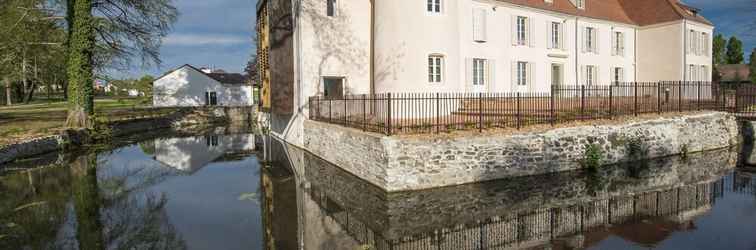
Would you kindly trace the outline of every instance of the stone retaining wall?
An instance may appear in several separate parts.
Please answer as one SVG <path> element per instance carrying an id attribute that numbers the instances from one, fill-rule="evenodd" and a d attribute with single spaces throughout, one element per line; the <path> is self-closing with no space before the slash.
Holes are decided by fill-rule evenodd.
<path id="1" fill-rule="evenodd" d="M 87 139 L 87 134 L 85 130 L 68 130 L 58 135 L 54 135 L 38 138 L 28 140 L 13 144 L 5 145 L 0 145 L 0 165 L 3 164 L 14 161 L 17 159 L 35 156 L 60 150 L 68 146 L 75 146 L 84 143 Z"/>
<path id="2" fill-rule="evenodd" d="M 493 133 L 413 136 L 395 136 L 391 137 L 313 121 L 305 121 L 304 146 L 311 152 L 339 166 L 345 170 L 388 191 L 416 190 L 478 182 L 516 176 L 523 176 L 580 169 L 586 146 L 594 144 L 602 148 L 603 164 L 610 164 L 639 159 L 645 159 L 724 148 L 738 144 L 738 126 L 734 116 L 724 113 L 713 112 L 673 118 L 665 118 L 619 125 L 587 126 L 554 129 L 546 132 L 523 133 L 506 135 Z"/>

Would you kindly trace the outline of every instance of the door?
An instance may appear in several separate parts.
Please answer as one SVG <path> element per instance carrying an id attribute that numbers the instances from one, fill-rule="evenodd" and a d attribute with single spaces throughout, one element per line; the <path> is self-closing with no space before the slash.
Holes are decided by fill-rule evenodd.
<path id="1" fill-rule="evenodd" d="M 563 72 L 561 64 L 559 64 L 554 63 L 551 67 L 551 85 L 554 86 L 559 86 L 563 85 Z"/>

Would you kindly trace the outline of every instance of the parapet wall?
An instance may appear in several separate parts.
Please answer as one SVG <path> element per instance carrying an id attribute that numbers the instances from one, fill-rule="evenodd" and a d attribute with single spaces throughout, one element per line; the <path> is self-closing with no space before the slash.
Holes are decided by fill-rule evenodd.
<path id="1" fill-rule="evenodd" d="M 309 151 L 355 175 L 388 191 L 416 190 L 493 180 L 508 177 L 540 174 L 580 169 L 586 146 L 593 144 L 602 148 L 603 164 L 611 164 L 640 159 L 648 159 L 680 154 L 712 150 L 729 147 L 738 143 L 738 127 L 735 117 L 726 113 L 713 112 L 670 118 L 665 118 L 615 125 L 560 128 L 542 132 L 503 134 L 497 132 L 414 136 L 386 136 L 308 120 L 304 125 L 304 145 Z"/>

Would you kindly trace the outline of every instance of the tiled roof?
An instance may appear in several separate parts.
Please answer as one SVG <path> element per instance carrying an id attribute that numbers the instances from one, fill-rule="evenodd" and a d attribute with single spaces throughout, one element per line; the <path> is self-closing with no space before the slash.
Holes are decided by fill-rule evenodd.
<path id="1" fill-rule="evenodd" d="M 739 80 L 743 81 L 748 80 L 749 74 L 750 72 L 749 65 L 743 64 L 731 64 L 727 65 L 718 65 L 717 68 L 721 77 L 721 81 L 734 81 L 739 78 Z"/>
<path id="2" fill-rule="evenodd" d="M 711 25 L 711 23 L 703 17 L 695 13 L 697 10 L 681 3 L 677 0 L 585 0 L 585 9 L 579 9 L 568 0 L 553 0 L 553 3 L 547 3 L 543 0 L 497 0 L 502 2 L 566 14 L 616 22 L 642 26 L 678 20 L 687 19 Z"/>

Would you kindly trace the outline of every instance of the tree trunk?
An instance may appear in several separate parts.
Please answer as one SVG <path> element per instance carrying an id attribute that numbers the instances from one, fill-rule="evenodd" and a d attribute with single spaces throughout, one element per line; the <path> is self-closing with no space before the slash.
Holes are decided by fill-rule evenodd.
<path id="1" fill-rule="evenodd" d="M 75 0 L 73 4 L 73 29 L 68 42 L 69 48 L 68 67 L 67 71 L 69 80 L 68 102 L 69 104 L 68 117 L 66 123 L 67 127 L 80 128 L 91 128 L 90 116 L 94 114 L 94 98 L 93 85 L 94 81 L 93 66 L 93 56 L 95 45 L 95 36 L 94 29 L 95 21 L 92 15 L 92 0 Z"/>
<path id="2" fill-rule="evenodd" d="M 6 100 L 6 104 L 7 106 L 11 106 L 12 104 L 12 95 L 11 86 L 11 82 L 7 77 L 4 79 L 5 83 L 5 88 Z"/>
<path id="3" fill-rule="evenodd" d="M 26 92 L 26 94 L 25 103 L 29 103 L 32 101 L 35 90 L 36 85 L 35 82 L 31 82 L 30 87 Z"/>

